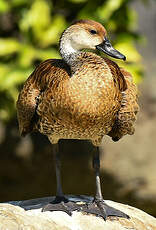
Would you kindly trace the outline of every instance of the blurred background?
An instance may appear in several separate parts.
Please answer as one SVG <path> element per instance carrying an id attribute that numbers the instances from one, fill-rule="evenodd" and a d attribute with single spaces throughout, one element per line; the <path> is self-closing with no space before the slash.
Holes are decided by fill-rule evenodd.
<path id="1" fill-rule="evenodd" d="M 38 133 L 31 134 L 24 138 L 20 138 L 18 130 L 18 125 L 16 115 L 16 102 L 19 92 L 24 82 L 28 77 L 36 65 L 43 60 L 50 58 L 59 58 L 58 47 L 59 38 L 64 29 L 74 20 L 82 18 L 93 19 L 98 21 L 104 24 L 109 34 L 110 39 L 115 47 L 127 56 L 127 62 L 118 61 L 119 65 L 124 67 L 132 73 L 135 81 L 138 85 L 140 93 L 139 103 L 141 108 L 136 126 L 136 133 L 132 136 L 126 136 L 115 144 L 108 136 L 103 139 L 101 159 L 101 169 L 102 189 L 104 198 L 128 204 L 140 208 L 152 215 L 156 216 L 156 116 L 156 48 L 155 44 L 156 38 L 156 0 L 150 0 L 77 0 L 12 0 L 8 1 L 4 0 L 0 0 L 0 202 L 12 200 L 21 200 L 55 195 L 55 189 L 56 183 L 51 150 L 51 145 L 46 137 Z M 63 189 L 66 194 L 76 194 L 93 195 L 95 190 L 95 180 L 92 168 L 91 149 L 91 145 L 85 141 L 61 140 Z"/>

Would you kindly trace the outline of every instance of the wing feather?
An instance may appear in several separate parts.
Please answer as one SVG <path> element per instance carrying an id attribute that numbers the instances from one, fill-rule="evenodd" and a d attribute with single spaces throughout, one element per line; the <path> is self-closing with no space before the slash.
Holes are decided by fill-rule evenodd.
<path id="1" fill-rule="evenodd" d="M 17 114 L 19 125 L 20 135 L 24 136 L 29 133 L 35 129 L 35 124 L 37 121 L 37 115 L 36 111 L 37 109 L 40 96 L 46 91 L 46 89 L 50 87 L 53 88 L 58 86 L 59 82 L 61 82 L 63 77 L 64 78 L 69 77 L 70 73 L 70 69 L 64 61 L 60 59 L 48 59 L 40 64 L 29 77 L 25 83 L 19 95 L 17 102 Z"/>
<path id="2" fill-rule="evenodd" d="M 134 124 L 136 120 L 136 116 L 139 110 L 138 99 L 138 90 L 136 84 L 134 84 L 131 74 L 122 68 L 120 68 L 121 71 L 123 75 L 127 85 L 127 89 L 126 90 L 122 92 L 122 96 L 121 107 L 116 116 L 116 120 L 113 127 L 112 128 L 111 132 L 108 135 L 112 137 L 112 140 L 117 141 L 123 136 L 127 134 L 131 135 L 134 134 L 135 128 L 134 129 Z"/>

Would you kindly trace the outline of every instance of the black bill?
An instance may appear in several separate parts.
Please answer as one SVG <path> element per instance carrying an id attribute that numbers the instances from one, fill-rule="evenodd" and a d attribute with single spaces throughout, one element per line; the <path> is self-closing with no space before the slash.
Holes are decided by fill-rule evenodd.
<path id="1" fill-rule="evenodd" d="M 112 47 L 111 43 L 110 42 L 106 37 L 105 40 L 100 44 L 96 46 L 97 49 L 101 51 L 114 58 L 121 59 L 123 59 L 125 62 L 126 58 L 126 57 L 118 51 Z"/>

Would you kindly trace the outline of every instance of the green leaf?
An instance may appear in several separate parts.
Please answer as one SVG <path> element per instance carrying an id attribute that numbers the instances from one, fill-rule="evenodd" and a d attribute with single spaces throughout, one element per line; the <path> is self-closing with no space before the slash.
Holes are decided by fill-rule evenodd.
<path id="1" fill-rule="evenodd" d="M 42 50 L 38 50 L 37 55 L 38 58 L 42 60 L 51 59 L 49 58 L 54 58 L 55 59 L 60 58 L 59 52 L 55 49 L 46 49 Z"/>
<path id="2" fill-rule="evenodd" d="M 31 66 L 33 62 L 37 55 L 36 56 L 36 51 L 34 47 L 30 44 L 25 44 L 21 45 L 21 47 L 18 58 L 19 65 L 23 68 L 26 68 Z"/>
<path id="3" fill-rule="evenodd" d="M 9 11 L 10 7 L 8 2 L 5 0 L 0 0 L 0 12 L 3 13 Z"/>
<path id="4" fill-rule="evenodd" d="M 18 7 L 16 6 L 20 7 L 18 6 L 24 7 L 22 6 L 28 3 L 31 3 L 31 0 L 11 0 L 11 3 L 13 7 Z"/>
<path id="5" fill-rule="evenodd" d="M 60 36 L 65 27 L 66 24 L 64 18 L 60 15 L 58 15 L 54 17 L 51 24 L 48 28 L 47 30 L 42 30 L 38 31 L 38 35 L 39 43 L 41 47 L 46 47 L 52 44 L 57 44 L 59 41 Z"/>
<path id="6" fill-rule="evenodd" d="M 82 3 L 88 1 L 86 0 L 69 0 L 69 2 L 76 3 Z"/>
<path id="7" fill-rule="evenodd" d="M 111 16 L 115 10 L 116 10 L 120 7 L 124 0 L 109 0 L 105 1 L 103 5 L 99 7 L 98 6 L 97 13 L 100 19 L 104 20 L 108 20 Z"/>
<path id="8" fill-rule="evenodd" d="M 2 39 L 1 37 L 0 42 L 0 56 L 2 56 L 15 53 L 15 52 L 19 51 L 20 45 L 18 41 L 14 39 L 7 39 L 9 38 Z"/>
<path id="9" fill-rule="evenodd" d="M 121 42 L 123 43 L 118 43 L 114 46 L 115 48 L 126 56 L 128 62 L 140 62 L 141 60 L 141 56 L 136 49 L 133 44 L 134 43 Z"/>
<path id="10" fill-rule="evenodd" d="M 0 89 L 1 91 L 8 90 L 9 93 L 10 89 L 16 85 L 20 84 L 27 79 L 30 74 L 32 71 L 32 69 L 30 68 L 24 69 L 20 69 L 19 66 L 15 65 L 9 66 L 2 64 L 4 65 L 0 65 L 0 71 L 1 73 L 0 78 Z"/>
<path id="11" fill-rule="evenodd" d="M 42 0 L 35 0 L 32 5 L 30 10 L 27 10 L 24 12 L 22 20 L 20 22 L 20 27 L 22 31 L 27 31 L 31 26 L 33 29 L 35 37 L 37 32 L 41 29 L 46 28 L 50 25 L 51 21 L 50 8 L 47 1 Z"/>

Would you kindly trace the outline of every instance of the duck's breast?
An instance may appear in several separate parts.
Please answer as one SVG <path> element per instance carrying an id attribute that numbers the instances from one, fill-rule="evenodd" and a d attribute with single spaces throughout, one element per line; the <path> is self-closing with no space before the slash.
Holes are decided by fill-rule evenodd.
<path id="1" fill-rule="evenodd" d="M 82 64 L 80 68 L 73 75 L 69 80 L 65 82 L 64 87 L 65 96 L 63 101 L 72 114 L 76 113 L 79 116 L 84 115 L 84 114 L 91 117 L 106 118 L 118 110 L 119 106 L 120 106 L 121 94 L 118 87 L 114 84 L 114 79 L 110 70 L 104 61 L 101 63 L 86 63 Z"/>

